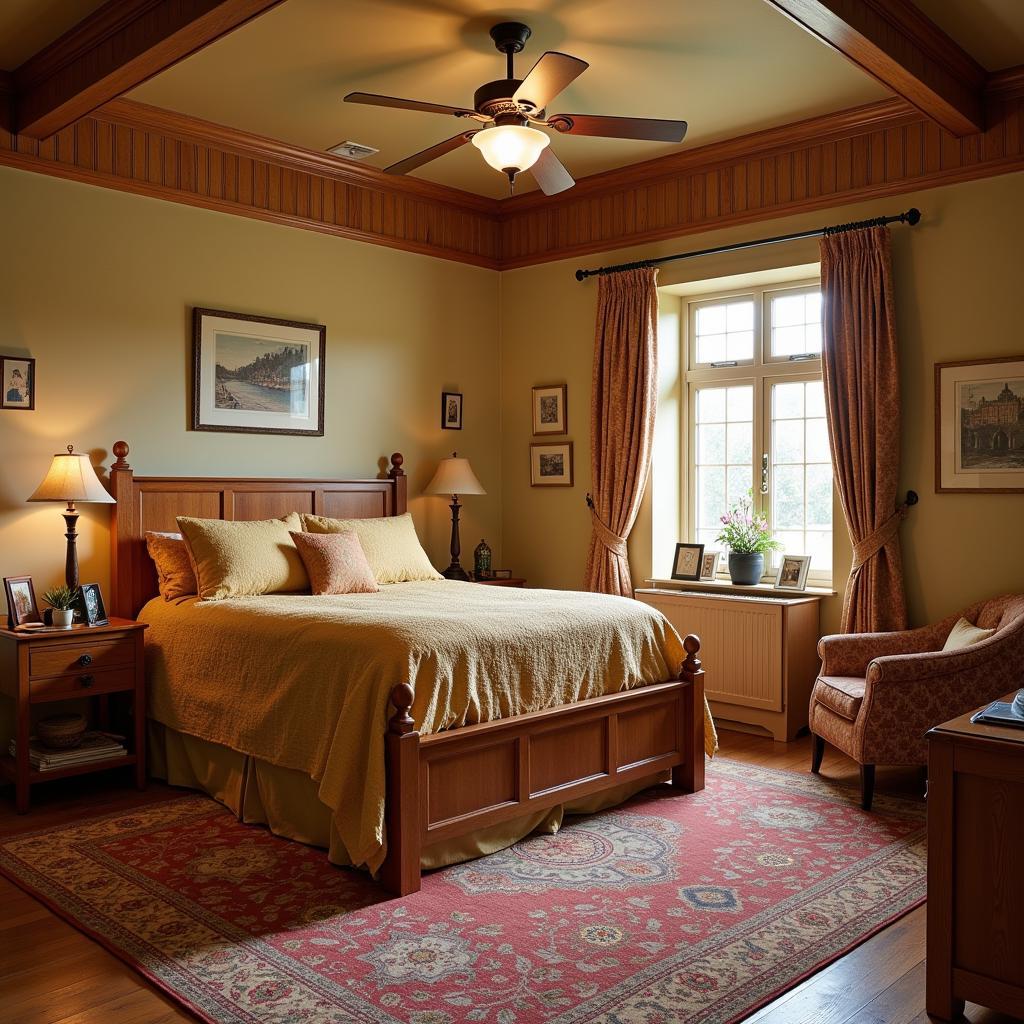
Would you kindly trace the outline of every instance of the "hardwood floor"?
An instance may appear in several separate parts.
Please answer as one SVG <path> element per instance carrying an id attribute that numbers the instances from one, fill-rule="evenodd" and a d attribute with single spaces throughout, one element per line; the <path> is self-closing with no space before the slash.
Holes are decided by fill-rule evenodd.
<path id="1" fill-rule="evenodd" d="M 161 1024 L 194 1020 L 108 952 L 0 877 L 0 1021 L 4 1024 Z M 908 1024 L 929 1021 L 924 1011 L 925 907 L 906 916 L 749 1018 L 758 1024 Z M 0 837 L 59 824 L 77 816 L 111 813 L 178 795 L 178 791 L 155 783 L 145 795 L 133 791 L 127 773 L 80 777 L 33 789 L 33 811 L 25 818 L 15 815 L 12 789 L 0 789 Z M 810 761 L 809 738 L 786 744 L 739 733 L 721 732 L 722 754 L 733 759 L 777 768 L 806 771 Z M 924 779 L 918 770 L 878 769 L 877 790 L 921 799 Z M 822 774 L 854 787 L 858 783 L 857 765 L 828 748 L 822 766 Z M 974 1024 L 1005 1024 L 1012 1019 L 969 1004 L 965 1016 Z"/>

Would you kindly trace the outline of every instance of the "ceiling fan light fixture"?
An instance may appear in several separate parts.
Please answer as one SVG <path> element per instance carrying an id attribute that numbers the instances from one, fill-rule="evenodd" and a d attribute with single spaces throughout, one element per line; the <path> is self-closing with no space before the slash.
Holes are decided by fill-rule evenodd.
<path id="1" fill-rule="evenodd" d="M 513 176 L 532 167 L 550 141 L 549 137 L 541 130 L 519 125 L 498 125 L 478 131 L 472 138 L 472 143 L 482 154 L 486 162 L 494 169 Z"/>

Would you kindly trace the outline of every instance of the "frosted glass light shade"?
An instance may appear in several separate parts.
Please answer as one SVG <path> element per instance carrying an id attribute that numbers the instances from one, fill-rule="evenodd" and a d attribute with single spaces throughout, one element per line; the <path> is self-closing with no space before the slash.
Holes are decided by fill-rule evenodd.
<path id="1" fill-rule="evenodd" d="M 468 459 L 458 457 L 454 455 L 450 458 L 443 459 L 424 493 L 430 495 L 482 495 L 486 493 L 472 469 Z"/>
<path id="2" fill-rule="evenodd" d="M 87 454 L 75 454 L 69 445 L 69 451 L 55 454 L 48 471 L 42 482 L 27 500 L 31 502 L 53 501 L 95 503 L 114 503 L 114 498 L 108 493 L 99 480 Z"/>
<path id="3" fill-rule="evenodd" d="M 513 125 L 498 125 L 477 132 L 472 138 L 473 145 L 480 150 L 486 162 L 496 170 L 506 172 L 510 170 L 518 172 L 527 170 L 536 162 L 544 148 L 549 145 L 549 137 L 543 132 L 530 127 Z"/>

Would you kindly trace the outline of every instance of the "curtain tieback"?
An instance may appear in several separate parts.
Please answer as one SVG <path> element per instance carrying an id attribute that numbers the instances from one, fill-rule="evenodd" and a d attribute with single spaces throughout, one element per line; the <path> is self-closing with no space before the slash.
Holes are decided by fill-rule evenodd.
<path id="1" fill-rule="evenodd" d="M 601 519 L 598 515 L 595 508 L 591 505 L 591 511 L 593 526 L 596 534 L 601 543 L 613 554 L 623 558 L 627 557 L 627 546 L 626 539 L 613 532 Z"/>
<path id="2" fill-rule="evenodd" d="M 858 542 L 854 544 L 851 572 L 859 568 L 882 549 L 896 536 L 900 523 L 905 517 L 908 511 L 908 505 L 904 503 L 897 507 L 894 513 L 869 535 Z"/>

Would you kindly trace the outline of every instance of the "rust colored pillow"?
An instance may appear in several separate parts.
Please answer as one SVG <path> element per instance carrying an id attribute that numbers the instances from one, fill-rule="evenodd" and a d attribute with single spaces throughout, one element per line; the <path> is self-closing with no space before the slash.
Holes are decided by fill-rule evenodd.
<path id="1" fill-rule="evenodd" d="M 293 533 L 292 537 L 306 568 L 314 595 L 321 595 L 377 592 L 379 588 L 358 538 L 354 532 L 347 532 L 328 534 Z"/>
<path id="2" fill-rule="evenodd" d="M 198 588 L 187 545 L 182 535 L 177 533 L 146 532 L 147 550 L 154 563 L 157 572 L 159 591 L 162 597 L 167 600 L 196 595 Z"/>

